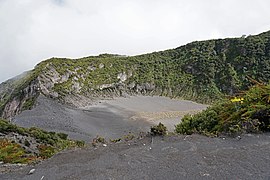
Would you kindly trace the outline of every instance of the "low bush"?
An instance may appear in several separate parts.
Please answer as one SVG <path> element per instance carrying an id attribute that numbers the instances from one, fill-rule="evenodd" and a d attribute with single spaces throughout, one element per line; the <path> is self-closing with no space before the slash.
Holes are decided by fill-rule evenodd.
<path id="1" fill-rule="evenodd" d="M 151 135 L 155 135 L 153 136 L 160 135 L 166 135 L 167 133 L 167 127 L 163 124 L 160 122 L 158 125 L 154 126 L 151 127 L 150 131 Z"/>

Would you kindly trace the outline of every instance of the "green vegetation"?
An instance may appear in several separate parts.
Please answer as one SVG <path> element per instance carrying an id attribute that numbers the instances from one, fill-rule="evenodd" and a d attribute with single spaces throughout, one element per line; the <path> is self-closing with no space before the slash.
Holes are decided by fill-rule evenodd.
<path id="1" fill-rule="evenodd" d="M 73 85 L 77 82 L 82 87 L 79 93 L 84 94 L 103 94 L 107 92 L 122 91 L 132 92 L 149 93 L 173 97 L 181 97 L 194 100 L 201 102 L 208 103 L 221 99 L 223 95 L 229 94 L 231 95 L 240 90 L 245 90 L 250 84 L 248 77 L 267 82 L 270 77 L 269 51 L 270 47 L 269 41 L 270 31 L 256 36 L 250 36 L 246 38 L 240 38 L 224 39 L 194 42 L 178 48 L 174 49 L 137 56 L 127 57 L 107 54 L 94 57 L 88 57 L 74 60 L 55 58 L 42 62 L 39 66 L 46 64 L 45 70 L 49 71 L 52 68 L 62 75 L 70 74 L 68 80 L 55 85 L 54 90 L 62 97 L 74 92 Z M 117 84 L 120 80 L 116 77 L 121 73 L 127 76 L 123 90 L 119 90 Z M 110 84 L 110 86 L 100 89 L 102 84 Z"/>
<path id="2" fill-rule="evenodd" d="M 3 116 L 4 109 L 8 103 L 15 99 L 24 102 L 15 113 L 19 112 L 23 109 L 28 109 L 32 107 L 36 97 L 39 93 L 38 86 L 33 86 L 35 91 L 29 91 L 28 87 L 38 82 L 46 86 L 46 81 L 52 83 L 50 92 L 57 93 L 57 98 L 65 102 L 65 97 L 71 95 L 83 95 L 89 97 L 120 95 L 124 93 L 132 94 L 137 93 L 174 97 L 178 97 L 204 103 L 212 103 L 217 101 L 228 95 L 233 95 L 238 92 L 243 90 L 247 90 L 250 85 L 249 77 L 266 83 L 270 78 L 270 31 L 253 36 L 249 36 L 245 38 L 232 38 L 193 42 L 183 46 L 173 49 L 136 56 L 124 56 L 107 54 L 103 54 L 99 56 L 92 56 L 79 59 L 52 58 L 42 62 L 37 65 L 34 70 L 21 80 L 16 82 L 11 91 L 7 93 L 0 93 L 0 113 Z M 51 81 L 53 77 L 60 78 L 56 81 Z M 29 97 L 29 92 L 36 92 Z"/>
<path id="3" fill-rule="evenodd" d="M 30 110 L 34 105 L 35 103 L 36 97 L 33 97 L 26 99 L 24 103 L 23 102 L 22 111 L 26 110 Z"/>
<path id="4" fill-rule="evenodd" d="M 56 152 L 56 149 L 54 147 L 42 144 L 38 146 L 38 147 L 40 154 L 39 156 L 44 159 L 52 157 Z"/>
<path id="5" fill-rule="evenodd" d="M 202 112 L 194 115 L 187 115 L 183 118 L 181 123 L 176 126 L 175 130 L 177 133 L 186 134 L 199 133 L 207 135 L 218 135 L 221 133 L 232 134 L 246 132 L 261 132 L 270 131 L 270 84 L 266 85 L 260 83 L 256 83 L 258 84 L 247 91 L 243 93 L 240 97 L 229 100 L 225 100 L 214 105 L 208 108 Z"/>
<path id="6" fill-rule="evenodd" d="M 39 153 L 38 155 L 32 154 L 24 150 L 23 145 L 30 148 L 31 144 L 26 138 L 23 143 L 21 140 L 16 140 L 19 142 L 15 142 L 9 140 L 5 138 L 0 139 L 0 161 L 11 163 L 26 163 L 30 162 L 39 158 L 48 158 L 60 151 L 67 148 L 74 147 L 84 147 L 84 141 L 74 141 L 67 139 L 67 134 L 62 133 L 48 132 L 41 129 L 35 127 L 29 128 L 25 128 L 19 127 L 4 120 L 0 120 L 0 133 L 5 134 L 13 133 L 21 135 L 21 136 L 35 139 Z"/>
<path id="7" fill-rule="evenodd" d="M 0 161 L 2 161 L 5 163 L 28 163 L 32 161 L 37 159 L 37 157 L 29 155 L 27 157 L 25 150 L 18 144 L 10 141 L 6 139 L 0 139 Z"/>
<path id="8" fill-rule="evenodd" d="M 12 132 L 18 133 L 19 134 L 26 135 L 26 134 L 28 130 L 25 128 L 20 127 L 10 123 L 8 121 L 1 119 L 0 120 L 0 133 L 6 134 Z"/>
<path id="9" fill-rule="evenodd" d="M 160 122 L 158 125 L 154 126 L 151 127 L 150 131 L 151 135 L 157 136 L 157 135 L 161 136 L 162 134 L 162 136 L 167 134 L 167 127 L 163 124 Z"/>

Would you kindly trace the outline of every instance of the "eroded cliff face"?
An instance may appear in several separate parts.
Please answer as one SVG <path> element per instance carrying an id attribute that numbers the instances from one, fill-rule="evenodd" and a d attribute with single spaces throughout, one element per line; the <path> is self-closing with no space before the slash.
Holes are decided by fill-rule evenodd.
<path id="1" fill-rule="evenodd" d="M 138 94 L 148 95 L 157 93 L 155 84 L 146 82 L 141 84 L 128 80 L 133 77 L 133 72 L 130 70 L 123 70 L 111 77 L 114 80 L 110 83 L 103 83 L 103 80 L 99 81 L 94 84 L 89 83 L 89 76 L 93 73 L 99 74 L 105 66 L 103 63 L 98 63 L 97 67 L 93 66 L 87 67 L 87 71 L 81 71 L 82 67 L 77 67 L 72 70 L 67 68 L 61 74 L 51 61 L 42 64 L 42 70 L 34 78 L 30 76 L 28 77 L 32 80 L 23 80 L 9 93 L 9 97 L 2 108 L 1 118 L 10 119 L 24 110 L 30 109 L 35 105 L 36 99 L 40 94 L 42 94 L 49 98 L 52 98 L 62 103 L 71 105 L 77 107 L 81 107 L 89 105 L 100 99 L 104 99 Z M 32 73 L 33 74 L 38 72 Z"/>
<path id="2" fill-rule="evenodd" d="M 9 119 L 20 113 L 21 111 L 31 109 L 34 104 L 36 99 L 40 93 L 39 89 L 39 84 L 37 80 L 34 80 L 32 81 L 22 89 L 17 92 L 15 92 L 17 89 L 14 90 L 12 94 L 11 92 L 10 98 L 5 104 L 3 107 L 1 118 Z"/>
<path id="3" fill-rule="evenodd" d="M 132 70 L 121 71 L 115 74 L 114 77 L 109 77 L 115 80 L 110 83 L 103 83 L 103 81 L 98 82 L 94 85 L 89 82 L 89 76 L 91 76 L 91 73 L 102 73 L 102 69 L 106 66 L 102 63 L 98 63 L 97 67 L 93 66 L 87 67 L 87 71 L 82 71 L 81 67 L 74 68 L 74 70 L 66 69 L 64 73 L 59 73 L 52 63 L 48 63 L 45 67 L 46 71 L 42 72 L 37 78 L 39 83 L 40 91 L 44 95 L 58 100 L 64 103 L 80 107 L 92 104 L 92 103 L 98 99 L 132 95 L 139 94 L 155 94 L 155 84 L 151 83 L 143 83 L 139 84 L 133 81 L 130 82 L 129 79 L 132 78 L 133 74 Z"/>

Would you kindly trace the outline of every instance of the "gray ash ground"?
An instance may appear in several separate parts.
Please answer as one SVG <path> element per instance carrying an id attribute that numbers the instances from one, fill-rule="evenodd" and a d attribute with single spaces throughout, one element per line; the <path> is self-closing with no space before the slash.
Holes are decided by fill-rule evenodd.
<path id="1" fill-rule="evenodd" d="M 99 102 L 92 106 L 79 108 L 75 108 L 63 105 L 51 99 L 49 99 L 43 96 L 40 96 L 37 101 L 37 106 L 31 110 L 22 112 L 20 115 L 16 116 L 13 122 L 24 127 L 30 127 L 35 126 L 50 131 L 63 132 L 69 134 L 69 137 L 73 139 L 78 139 L 88 141 L 98 135 L 103 137 L 112 138 L 117 138 L 130 132 L 135 133 L 149 131 L 150 127 L 157 124 L 161 121 L 172 130 L 173 130 L 175 124 L 180 122 L 180 117 L 168 118 L 164 117 L 153 122 L 148 121 L 148 119 L 138 116 L 137 113 L 144 112 L 150 112 L 154 113 L 159 112 L 169 112 L 205 109 L 207 106 L 189 101 L 179 100 L 174 100 L 169 98 L 156 96 L 152 97 L 148 96 L 139 96 L 127 98 L 119 98 L 112 100 L 104 100 Z"/>
<path id="2" fill-rule="evenodd" d="M 117 109 L 117 107 L 105 107 L 95 106 L 91 108 L 85 109 L 75 108 L 60 104 L 55 101 L 46 98 L 42 96 L 38 98 L 37 106 L 33 109 L 28 111 L 23 112 L 15 118 L 13 122 L 21 126 L 26 127 L 30 127 L 35 126 L 49 131 L 53 131 L 67 133 L 71 139 L 76 139 L 83 140 L 87 142 L 89 141 L 97 135 L 109 138 L 116 138 L 122 135 L 130 132 L 134 132 L 147 131 L 150 126 L 150 124 L 143 120 L 131 121 L 129 119 L 132 115 L 132 113 L 128 111 L 122 111 Z"/>
<path id="3" fill-rule="evenodd" d="M 136 139 L 129 142 L 111 143 L 104 147 L 102 145 L 96 148 L 90 146 L 86 148 L 64 151 L 43 162 L 33 166 L 9 166 L 10 172 L 5 171 L 7 169 L 1 165 L 0 166 L 0 179 L 50 180 L 57 179 L 175 179 L 270 179 L 270 133 L 265 134 L 247 134 L 242 136 L 242 138 L 211 138 L 199 135 L 181 136 L 156 137 L 152 138 L 147 136 L 141 139 Z M 137 134 L 142 131 L 147 132 L 155 121 L 151 121 L 138 117 L 136 113 L 142 111 L 147 113 L 195 110 L 200 110 L 206 108 L 207 106 L 186 101 L 177 101 L 162 97 L 133 97 L 129 99 L 118 99 L 114 101 L 103 101 L 94 106 L 81 109 L 65 106 L 41 96 L 38 100 L 38 105 L 32 110 L 24 112 L 15 118 L 15 123 L 26 127 L 37 126 L 50 131 L 55 131 L 68 133 L 71 138 L 86 140 L 88 143 L 97 135 L 112 139 L 121 137 L 130 132 Z M 167 118 L 164 115 L 165 119 L 158 119 L 157 124 L 159 120 L 166 124 L 171 125 L 172 122 L 178 122 L 179 117 Z M 32 168 L 37 169 L 33 174 L 27 175 Z"/>
<path id="4" fill-rule="evenodd" d="M 51 179 L 149 179 L 253 179 L 270 179 L 270 134 L 260 134 L 252 135 L 243 135 L 241 139 L 233 138 L 211 138 L 199 135 L 184 136 L 160 137 L 148 137 L 130 142 L 126 142 L 111 144 L 105 147 L 101 146 L 97 148 L 90 147 L 83 149 L 71 150 L 60 153 L 49 159 L 33 167 L 26 167 L 20 170 L 5 174 L 0 174 L 0 179 L 13 179 L 34 180 L 43 178 L 43 180 Z M 31 175 L 26 174 L 33 168 L 37 170 Z"/>

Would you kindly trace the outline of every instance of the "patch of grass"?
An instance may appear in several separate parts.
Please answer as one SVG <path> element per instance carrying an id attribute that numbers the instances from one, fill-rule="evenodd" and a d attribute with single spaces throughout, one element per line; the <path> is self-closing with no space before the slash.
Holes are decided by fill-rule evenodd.
<path id="1" fill-rule="evenodd" d="M 52 157 L 57 151 L 56 150 L 54 147 L 42 144 L 43 145 L 39 145 L 38 148 L 40 153 L 39 156 L 44 159 Z"/>
<path id="2" fill-rule="evenodd" d="M 4 133 L 4 134 L 6 133 L 13 132 L 21 134 L 24 134 L 28 133 L 28 129 L 17 126 L 11 123 L 6 120 L 2 119 L 0 119 L 0 133 Z"/>
<path id="3" fill-rule="evenodd" d="M 26 100 L 23 104 L 22 109 L 22 111 L 26 110 L 30 110 L 34 105 L 36 100 L 36 97 L 32 97 L 27 99 Z"/>
<path id="4" fill-rule="evenodd" d="M 25 150 L 18 144 L 14 142 L 12 142 L 6 139 L 0 139 L 0 161 L 2 161 L 5 163 L 28 163 L 36 159 L 34 156 L 27 156 Z"/>

